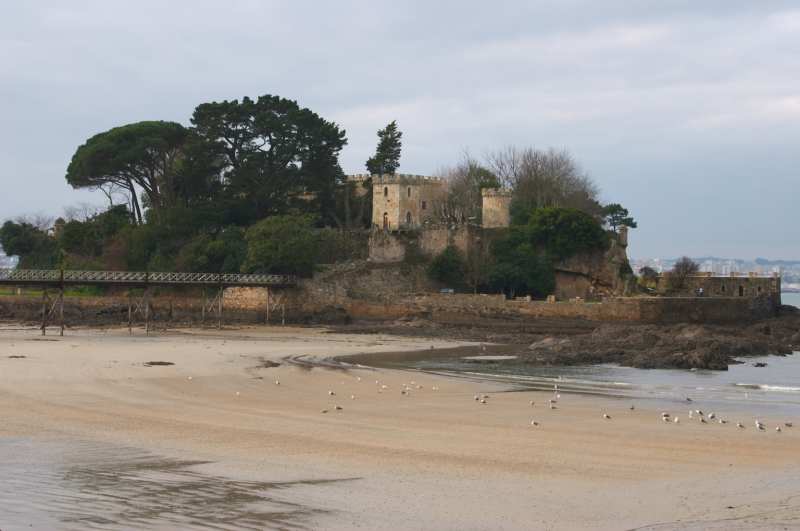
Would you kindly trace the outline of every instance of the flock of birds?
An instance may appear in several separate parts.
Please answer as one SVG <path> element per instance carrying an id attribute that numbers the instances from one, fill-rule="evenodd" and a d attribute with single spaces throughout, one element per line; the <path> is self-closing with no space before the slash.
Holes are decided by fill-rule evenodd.
<path id="1" fill-rule="evenodd" d="M 692 420 L 697 419 L 699 423 L 706 424 L 713 422 L 723 425 L 728 424 L 729 420 L 718 416 L 713 412 L 706 414 L 701 409 L 688 409 L 688 418 Z M 410 396 L 412 391 L 425 389 L 422 385 L 412 380 L 410 383 L 403 383 L 400 387 L 400 394 L 404 396 Z M 547 402 L 549 410 L 558 410 L 557 404 L 561 396 L 558 384 L 554 384 L 553 395 Z M 680 417 L 665 411 L 661 413 L 661 420 L 666 423 L 680 424 Z M 488 404 L 490 396 L 486 394 L 474 394 L 473 400 L 483 405 Z M 382 393 L 390 389 L 389 385 L 380 382 L 380 380 L 375 380 L 377 392 Z M 775 426 L 775 431 L 779 433 L 785 428 L 793 428 L 793 423 L 788 421 Z M 755 418 L 755 428 L 759 431 L 767 431 L 766 424 Z M 539 421 L 534 418 L 530 420 L 530 425 L 536 427 L 540 425 Z M 332 389 L 327 392 L 329 397 L 337 396 L 336 392 Z M 336 411 L 343 411 L 343 407 L 337 404 L 332 407 Z M 608 413 L 603 412 L 602 417 L 607 420 L 613 419 Z M 745 425 L 740 422 L 736 422 L 737 429 L 745 429 Z M 434 385 L 429 388 L 433 391 L 438 391 L 440 387 Z M 529 401 L 530 406 L 535 407 L 536 403 L 533 399 Z M 277 386 L 281 385 L 280 380 L 276 379 L 273 383 Z M 357 395 L 351 394 L 349 400 L 355 400 Z M 325 408 L 320 411 L 324 414 L 328 413 L 329 409 Z M 633 411 L 636 407 L 632 405 L 628 408 Z M 356 381 L 361 382 L 362 378 L 358 376 Z M 686 402 L 692 402 L 692 399 L 687 397 Z M 240 397 L 240 392 L 236 391 L 235 395 Z M 192 381 L 192 376 L 188 376 L 187 380 Z"/>

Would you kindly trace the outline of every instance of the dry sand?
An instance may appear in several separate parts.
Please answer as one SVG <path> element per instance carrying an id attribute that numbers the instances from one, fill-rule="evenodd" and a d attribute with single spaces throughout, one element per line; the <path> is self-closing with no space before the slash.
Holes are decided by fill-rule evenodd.
<path id="1" fill-rule="evenodd" d="M 0 437 L 97 441 L 145 449 L 166 456 L 212 461 L 203 468 L 213 473 L 261 481 L 355 478 L 346 482 L 296 487 L 290 494 L 294 501 L 326 510 L 296 524 L 312 528 L 421 529 L 784 529 L 800 526 L 800 426 L 776 433 L 773 426 L 788 419 L 765 419 L 770 430 L 758 433 L 751 418 L 741 418 L 747 429 L 728 425 L 690 423 L 684 410 L 671 412 L 681 417 L 681 424 L 661 423 L 660 411 L 628 408 L 628 402 L 563 394 L 556 410 L 547 409 L 548 392 L 505 393 L 497 384 L 448 379 L 411 371 L 310 369 L 284 363 L 280 367 L 260 368 L 265 362 L 300 356 L 318 358 L 355 353 L 391 352 L 455 346 L 453 342 L 385 336 L 330 334 L 320 329 L 275 327 L 222 331 L 185 331 L 128 337 L 126 330 L 69 330 L 66 337 L 38 337 L 37 331 L 0 328 Z M 146 367 L 149 361 L 169 361 L 175 365 Z M 473 400 L 474 394 L 489 394 L 486 405 Z M 410 395 L 400 395 L 403 383 L 411 387 Z"/>

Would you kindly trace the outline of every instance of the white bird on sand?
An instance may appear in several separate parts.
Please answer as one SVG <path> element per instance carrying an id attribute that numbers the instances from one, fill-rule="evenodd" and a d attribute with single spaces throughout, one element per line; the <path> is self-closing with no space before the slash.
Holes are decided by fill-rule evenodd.
<path id="1" fill-rule="evenodd" d="M 727 424 L 727 420 L 720 418 L 718 422 L 720 423 L 718 424 Z"/>
<path id="2" fill-rule="evenodd" d="M 782 431 L 780 426 L 776 426 L 776 432 L 780 432 Z"/>
<path id="3" fill-rule="evenodd" d="M 716 416 L 715 413 L 711 412 L 708 416 L 709 421 L 710 420 L 712 420 L 717 417 Z"/>
<path id="4" fill-rule="evenodd" d="M 359 381 L 361 381 L 361 377 L 357 377 L 357 381 L 361 382 Z"/>
<path id="5" fill-rule="evenodd" d="M 759 420 L 755 420 L 755 424 L 756 428 L 763 431 L 765 428 L 763 424 Z"/>
<path id="6" fill-rule="evenodd" d="M 274 384 L 278 386 L 280 385 L 280 381 L 276 379 L 274 383 L 276 383 Z"/>
<path id="7" fill-rule="evenodd" d="M 708 423 L 707 422 L 705 418 L 701 416 L 700 418 L 700 422 L 706 424 L 704 423 Z"/>
<path id="8" fill-rule="evenodd" d="M 322 411 L 321 409 L 321 413 L 325 414 L 329 412 L 328 411 L 327 409 L 323 409 Z"/>
<path id="9" fill-rule="evenodd" d="M 686 401 L 688 402 L 692 402 L 692 399 L 690 397 L 686 397 Z"/>
<path id="10" fill-rule="evenodd" d="M 335 396 L 335 392 L 333 390 L 329 390 L 328 392 L 329 396 Z"/>
<path id="11" fill-rule="evenodd" d="M 790 428 L 793 427 L 793 423 L 791 422 L 785 422 L 785 426 Z"/>
<path id="12" fill-rule="evenodd" d="M 744 425 L 740 422 L 737 422 L 737 428 L 744 429 Z"/>
<path id="13" fill-rule="evenodd" d="M 539 425 L 538 421 L 537 421 L 533 419 L 532 419 L 530 424 L 533 426 L 537 426 Z"/>
<path id="14" fill-rule="evenodd" d="M 343 410 L 343 408 L 341 406 L 337 405 L 335 407 L 336 410 Z"/>
<path id="15" fill-rule="evenodd" d="M 605 413 L 603 414 L 603 418 L 607 419 L 611 419 L 611 416 Z"/>
<path id="16" fill-rule="evenodd" d="M 704 414 L 701 410 L 697 409 L 699 410 L 695 410 L 695 413 L 700 416 L 703 416 Z"/>
<path id="17" fill-rule="evenodd" d="M 486 399 L 481 399 L 480 402 L 482 404 L 487 404 L 487 403 Z"/>
<path id="18" fill-rule="evenodd" d="M 479 395 L 474 395 L 474 399 L 475 401 L 479 401 L 480 399 Z"/>
<path id="19" fill-rule="evenodd" d="M 693 411 L 691 410 L 689 410 L 688 415 L 688 416 L 691 420 L 693 417 Z"/>
<path id="20" fill-rule="evenodd" d="M 438 391 L 439 389 L 439 387 L 437 386 L 433 386 L 432 389 L 432 391 Z"/>
<path id="21" fill-rule="evenodd" d="M 554 405 L 556 404 L 550 403 L 549 406 L 550 409 L 553 410 L 557 409 L 558 408 Z"/>
<path id="22" fill-rule="evenodd" d="M 666 418 L 670 417 L 670 413 L 666 412 L 662 412 L 661 415 L 662 417 L 666 417 Z"/>
<path id="23" fill-rule="evenodd" d="M 355 398 L 355 395 L 350 395 L 350 399 L 353 400 L 355 400 L 356 396 Z"/>
<path id="24" fill-rule="evenodd" d="M 535 402 L 536 401 L 532 400 L 531 399 L 530 404 L 532 407 L 535 406 Z"/>
<path id="25" fill-rule="evenodd" d="M 636 407 L 632 404 L 631 404 L 629 409 L 632 410 L 636 409 L 634 408 Z"/>
<path id="26" fill-rule="evenodd" d="M 675 416 L 677 417 L 674 417 L 673 421 L 675 424 L 679 423 L 679 417 Z"/>

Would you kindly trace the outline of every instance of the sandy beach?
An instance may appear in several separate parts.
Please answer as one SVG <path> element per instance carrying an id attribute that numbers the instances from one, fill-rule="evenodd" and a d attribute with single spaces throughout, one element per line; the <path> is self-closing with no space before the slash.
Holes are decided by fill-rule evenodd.
<path id="1" fill-rule="evenodd" d="M 783 529 L 800 527 L 800 426 L 775 432 L 775 426 L 797 419 L 763 418 L 768 430 L 757 432 L 752 418 L 721 411 L 731 422 L 702 424 L 686 419 L 687 409 L 670 411 L 681 423 L 661 422 L 661 410 L 630 409 L 627 401 L 562 394 L 555 409 L 548 409 L 549 392 L 508 392 L 499 384 L 450 379 L 419 372 L 363 368 L 342 370 L 286 361 L 310 361 L 351 354 L 411 351 L 459 346 L 449 341 L 375 335 L 330 334 L 325 329 L 284 327 L 173 331 L 145 337 L 141 331 L 130 337 L 125 329 L 69 330 L 65 337 L 39 335 L 38 330 L 5 327 L 0 332 L 0 440 L 16 441 L 13 450 L 21 460 L 27 444 L 96 444 L 112 448 L 135 448 L 164 458 L 198 461 L 196 468 L 211 477 L 257 482 L 297 482 L 277 493 L 282 503 L 313 508 L 279 524 L 265 522 L 263 527 L 398 529 Z M 170 528 L 159 521 L 125 522 L 123 513 L 115 514 L 107 528 Z M 12 530 L 24 523 L 19 509 L 9 522 L 0 510 L 0 530 Z M 29 507 L 31 527 L 43 526 L 45 509 Z M 485 405 L 473 398 L 488 394 Z"/>

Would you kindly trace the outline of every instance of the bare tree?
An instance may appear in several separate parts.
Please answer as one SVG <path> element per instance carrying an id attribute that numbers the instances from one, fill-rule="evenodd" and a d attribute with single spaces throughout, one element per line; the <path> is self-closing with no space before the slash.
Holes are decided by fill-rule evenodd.
<path id="1" fill-rule="evenodd" d="M 688 284 L 688 279 L 699 271 L 699 265 L 688 257 L 684 256 L 677 260 L 672 269 L 668 274 L 667 279 L 667 285 L 670 290 L 674 292 L 684 290 Z"/>
<path id="2" fill-rule="evenodd" d="M 568 151 L 551 149 L 545 151 L 532 148 L 519 149 L 514 147 L 508 147 L 487 155 L 487 163 L 490 169 L 497 177 L 501 184 L 512 189 L 514 193 L 514 200 L 525 210 L 544 207 L 570 207 L 582 210 L 593 215 L 601 215 L 601 206 L 598 200 L 599 190 L 591 178 L 586 174 Z"/>
<path id="3" fill-rule="evenodd" d="M 493 173 L 478 161 L 465 152 L 461 161 L 454 166 L 440 171 L 438 175 L 447 182 L 447 196 L 434 205 L 437 216 L 440 220 L 453 223 L 480 223 L 482 207 L 482 188 L 496 188 L 500 186 L 498 179 Z"/>

